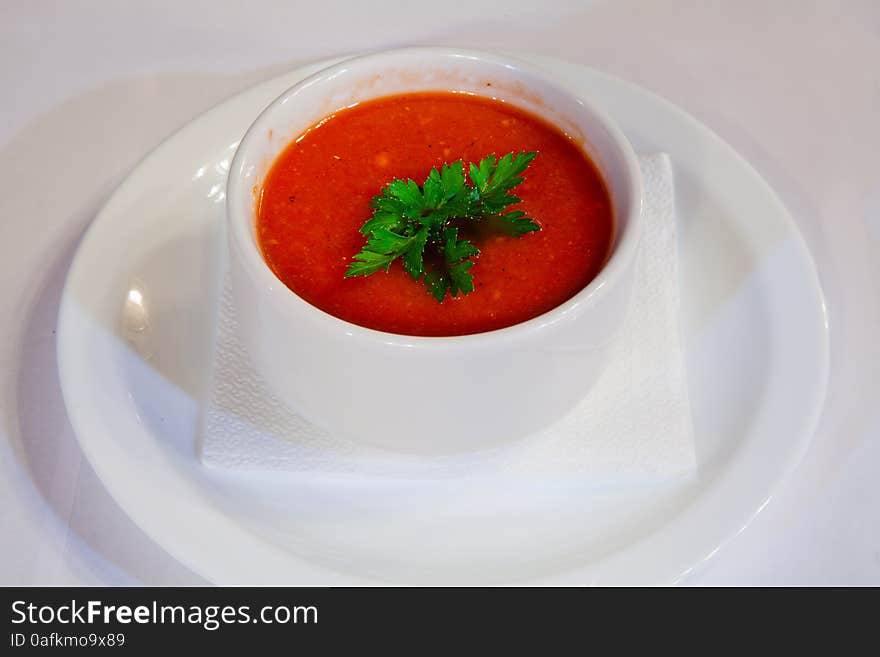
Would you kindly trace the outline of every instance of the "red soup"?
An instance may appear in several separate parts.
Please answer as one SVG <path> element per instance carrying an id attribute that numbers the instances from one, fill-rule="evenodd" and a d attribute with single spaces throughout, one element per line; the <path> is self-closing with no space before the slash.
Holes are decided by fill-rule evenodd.
<path id="1" fill-rule="evenodd" d="M 571 298 L 594 278 L 605 262 L 614 229 L 608 190 L 595 166 L 572 139 L 542 119 L 499 101 L 452 93 L 417 93 L 381 98 L 340 111 L 305 132 L 282 152 L 267 175 L 261 193 L 257 221 L 258 239 L 266 261 L 281 281 L 308 302 L 334 316 L 365 327 L 393 333 L 424 336 L 450 336 L 477 333 L 507 327 L 538 316 Z M 474 292 L 438 303 L 422 284 L 413 281 L 397 260 L 389 270 L 363 277 L 345 278 L 346 268 L 366 241 L 359 229 L 371 215 L 370 201 L 392 178 L 411 178 L 421 184 L 432 167 L 456 161 L 477 162 L 493 152 L 499 156 L 511 152 L 538 151 L 538 155 L 524 172 L 525 181 L 514 191 L 523 203 L 510 209 L 523 209 L 542 229 L 517 238 L 494 235 L 475 240 L 481 252 L 473 268 Z"/>

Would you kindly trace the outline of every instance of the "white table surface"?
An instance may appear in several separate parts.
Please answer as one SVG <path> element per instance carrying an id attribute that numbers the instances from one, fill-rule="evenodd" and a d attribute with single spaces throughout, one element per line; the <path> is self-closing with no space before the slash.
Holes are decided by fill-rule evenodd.
<path id="1" fill-rule="evenodd" d="M 255 0 L 245 3 L 167 0 L 149 2 L 5 0 L 0 5 L 0 463 L 0 585 L 203 584 L 136 527 L 108 495 L 78 448 L 62 403 L 55 364 L 54 330 L 61 285 L 79 238 L 105 199 L 141 157 L 177 128 L 233 93 L 304 62 L 354 51 L 411 44 L 441 44 L 536 52 L 579 62 L 633 81 L 671 100 L 703 121 L 748 158 L 778 191 L 794 215 L 817 262 L 832 321 L 832 364 L 829 396 L 821 424 L 805 460 L 753 523 L 725 546 L 690 582 L 701 584 L 880 584 L 880 229 L 880 1 L 603 2 L 492 0 L 302 2 Z"/>

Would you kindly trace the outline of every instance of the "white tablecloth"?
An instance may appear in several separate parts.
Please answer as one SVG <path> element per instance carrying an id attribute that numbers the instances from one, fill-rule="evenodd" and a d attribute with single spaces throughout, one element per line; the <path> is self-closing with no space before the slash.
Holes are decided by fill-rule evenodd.
<path id="1" fill-rule="evenodd" d="M 78 240 L 102 202 L 139 159 L 171 132 L 219 101 L 252 84 L 307 61 L 358 50 L 427 43 L 537 52 L 583 63 L 633 81 L 671 100 L 711 127 L 752 162 L 781 195 L 795 217 L 816 260 L 832 318 L 832 370 L 827 410 L 805 460 L 760 515 L 691 581 L 700 584 L 880 584 L 880 127 L 880 5 L 875 1 L 705 3 L 699 0 L 595 2 L 514 0 L 293 2 L 254 0 L 234 8 L 211 0 L 149 2 L 20 0 L 0 3 L 0 456 L 0 584 L 186 584 L 202 582 L 144 535 L 110 498 L 80 452 L 63 408 L 55 367 L 54 331 L 60 288 Z"/>

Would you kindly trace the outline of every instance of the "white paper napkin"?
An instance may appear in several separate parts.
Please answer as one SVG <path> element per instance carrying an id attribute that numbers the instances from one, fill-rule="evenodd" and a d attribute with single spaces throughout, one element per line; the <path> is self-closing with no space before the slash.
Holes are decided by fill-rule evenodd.
<path id="1" fill-rule="evenodd" d="M 695 458 L 679 322 L 678 267 L 672 169 L 668 156 L 661 154 L 639 157 L 644 183 L 644 227 L 629 315 L 607 368 L 586 398 L 573 411 L 553 425 L 525 439 L 500 448 L 463 455 L 426 457 L 396 454 L 362 446 L 331 436 L 292 412 L 269 392 L 251 366 L 244 348 L 237 336 L 235 315 L 227 280 L 220 303 L 213 380 L 204 410 L 201 458 L 205 465 L 223 469 L 284 471 L 303 474 L 343 474 L 410 478 L 471 476 L 477 474 L 518 474 L 544 477 L 584 475 L 601 482 L 635 479 L 653 481 L 693 473 Z"/>

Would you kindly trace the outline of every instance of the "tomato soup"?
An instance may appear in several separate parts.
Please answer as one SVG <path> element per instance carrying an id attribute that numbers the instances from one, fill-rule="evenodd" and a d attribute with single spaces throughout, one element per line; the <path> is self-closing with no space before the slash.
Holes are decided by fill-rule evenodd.
<path id="1" fill-rule="evenodd" d="M 422 336 L 451 336 L 477 333 L 507 327 L 538 316 L 571 298 L 595 277 L 607 258 L 613 234 L 613 220 L 609 193 L 600 174 L 577 143 L 546 121 L 500 101 L 455 93 L 417 93 L 381 98 L 339 111 L 309 129 L 280 153 L 263 182 L 257 216 L 258 240 L 266 262 L 283 283 L 308 302 L 334 316 L 365 327 L 393 333 Z M 472 270 L 475 291 L 438 303 L 421 283 L 414 282 L 397 260 L 389 270 L 363 277 L 345 278 L 346 268 L 366 241 L 359 229 L 371 216 L 370 200 L 393 178 L 411 178 L 421 185 L 431 168 L 462 159 L 466 165 L 493 153 L 538 151 L 515 192 L 523 202 L 509 209 L 522 209 L 542 227 L 519 238 L 491 234 L 475 241 L 480 253 Z"/>

